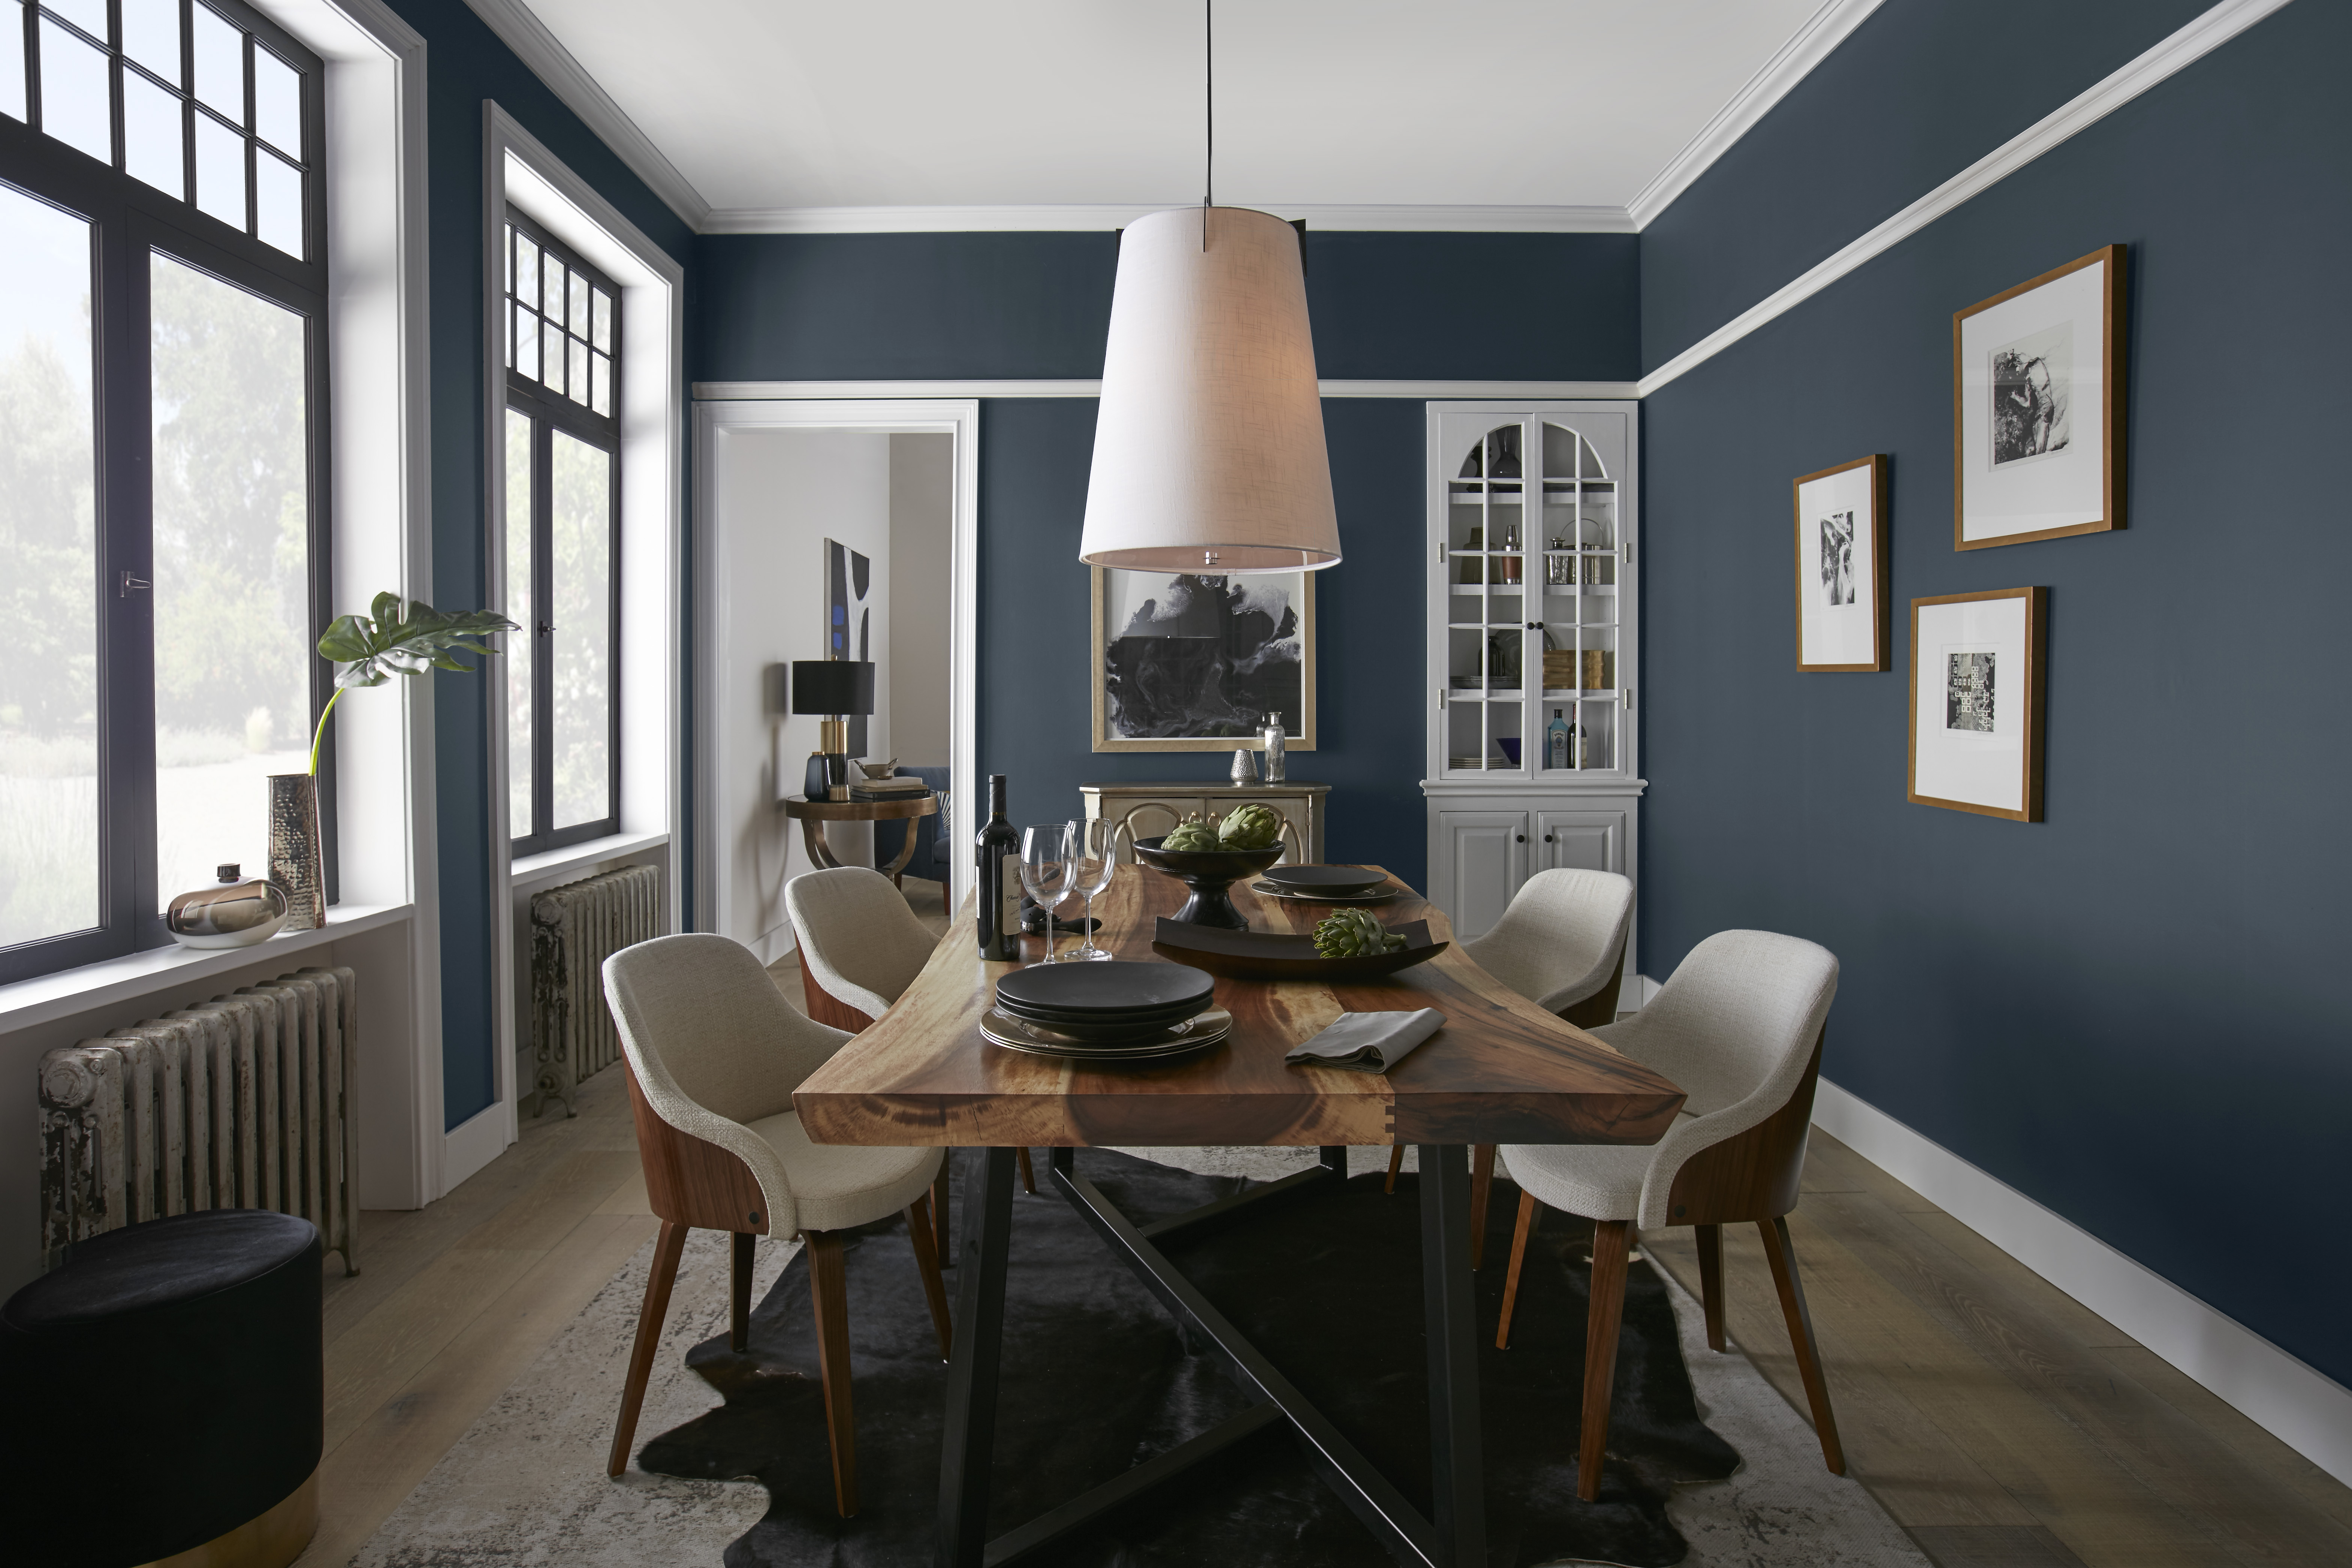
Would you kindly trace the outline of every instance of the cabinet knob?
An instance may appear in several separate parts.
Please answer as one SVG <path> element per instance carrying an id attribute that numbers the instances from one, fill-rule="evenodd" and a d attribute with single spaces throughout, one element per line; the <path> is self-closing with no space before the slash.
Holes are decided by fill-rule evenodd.
<path id="1" fill-rule="evenodd" d="M 1554 836 L 1549 833 L 1544 836 L 1544 842 L 1548 844 L 1554 842 Z"/>
<path id="2" fill-rule="evenodd" d="M 1523 833 L 1516 836 L 1517 842 L 1524 844 L 1526 840 L 1526 837 Z"/>

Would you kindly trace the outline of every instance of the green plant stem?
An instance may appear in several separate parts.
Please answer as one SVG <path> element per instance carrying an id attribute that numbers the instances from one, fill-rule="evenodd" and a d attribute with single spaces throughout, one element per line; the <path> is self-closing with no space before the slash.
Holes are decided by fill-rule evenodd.
<path id="1" fill-rule="evenodd" d="M 344 690 L 342 687 L 338 687 L 322 710 L 314 736 L 314 740 L 310 755 L 309 774 L 315 778 L 318 771 L 319 755 L 328 721 Z"/>

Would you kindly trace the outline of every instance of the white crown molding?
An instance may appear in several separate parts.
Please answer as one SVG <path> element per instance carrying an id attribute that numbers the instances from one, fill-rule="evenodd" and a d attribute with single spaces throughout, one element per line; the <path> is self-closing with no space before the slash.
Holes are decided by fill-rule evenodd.
<path id="1" fill-rule="evenodd" d="M 1032 232 L 1108 231 L 1121 228 L 1149 214 L 1188 204 L 1160 203 L 1146 205 L 1093 204 L 1024 205 L 919 205 L 713 209 L 700 221 L 700 232 L 715 234 L 837 234 L 901 232 Z M 1633 233 L 1636 226 L 1624 209 L 1610 206 L 1412 205 L 1244 203 L 1289 220 L 1304 220 L 1312 230 L 1397 232 Z"/>
<path id="2" fill-rule="evenodd" d="M 1646 226 L 1753 127 L 1879 6 L 1883 0 L 1825 0 L 1817 12 L 1738 90 L 1627 205 L 1631 226 L 1637 231 Z"/>
<path id="3" fill-rule="evenodd" d="M 1912 1188 L 2260 1425 L 2330 1476 L 2352 1485 L 2352 1391 L 2026 1195 L 1823 1078 L 1818 1083 L 1812 1122 Z"/>
<path id="4" fill-rule="evenodd" d="M 699 230 L 711 207 L 688 180 L 521 0 L 467 0 L 468 5 L 563 103 L 668 206 L 691 227 Z"/>
<path id="5" fill-rule="evenodd" d="M 1099 380 L 941 379 L 932 380 L 700 382 L 693 384 L 692 396 L 696 402 L 844 400 L 1092 398 L 1100 395 Z M 1634 383 L 1438 380 L 1326 380 L 1318 383 L 1318 395 L 1327 398 L 1556 400 L 1633 398 Z"/>
<path id="6" fill-rule="evenodd" d="M 2290 0 L 2225 0 L 2040 121 L 1641 378 L 1639 395 L 1650 395 L 1955 209 L 2284 7 Z"/>

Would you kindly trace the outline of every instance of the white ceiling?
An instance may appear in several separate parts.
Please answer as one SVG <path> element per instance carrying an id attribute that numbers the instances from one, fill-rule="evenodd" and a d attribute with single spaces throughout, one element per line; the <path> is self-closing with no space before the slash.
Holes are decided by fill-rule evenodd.
<path id="1" fill-rule="evenodd" d="M 777 209 L 1174 205 L 1200 200 L 1202 183 L 1202 8 L 1192 0 L 542 0 L 529 9 L 724 226 Z M 1216 8 L 1216 200 L 1283 209 L 1339 205 L 1626 209 L 1669 174 L 1704 132 L 1724 140 L 1743 102 L 1771 99 L 1874 5 L 1873 0 L 1227 0 Z M 514 2 L 474 1 L 495 24 Z"/>

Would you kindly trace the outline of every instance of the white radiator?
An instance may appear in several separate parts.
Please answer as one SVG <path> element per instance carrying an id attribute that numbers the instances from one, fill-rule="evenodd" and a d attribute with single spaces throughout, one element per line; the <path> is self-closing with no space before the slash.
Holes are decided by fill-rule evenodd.
<path id="1" fill-rule="evenodd" d="M 357 1019 L 354 975 L 349 968 L 308 968 L 47 1053 L 38 1066 L 43 1156 L 41 1223 L 45 1266 L 55 1268 L 68 1243 L 131 1223 L 207 1208 L 261 1207 L 304 1217 L 318 1226 L 325 1251 L 341 1251 L 348 1273 L 357 1273 L 352 1088 L 355 1082 Z"/>
<path id="2" fill-rule="evenodd" d="M 618 1037 L 602 991 L 601 968 L 614 952 L 661 935 L 662 871 L 656 866 L 639 864 L 538 893 L 531 900 L 530 1037 L 535 1078 L 525 1109 L 542 1113 L 551 1098 L 562 1101 L 567 1116 L 576 1114 L 577 1083 L 618 1059 Z"/>

